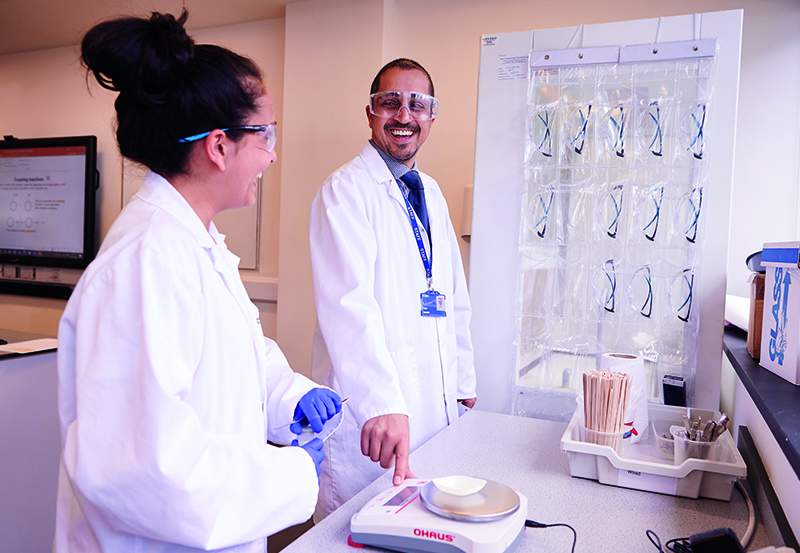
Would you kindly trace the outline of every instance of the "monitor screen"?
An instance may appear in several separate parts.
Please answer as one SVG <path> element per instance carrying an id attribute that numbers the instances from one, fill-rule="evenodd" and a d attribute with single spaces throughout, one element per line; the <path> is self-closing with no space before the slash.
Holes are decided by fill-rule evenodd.
<path id="1" fill-rule="evenodd" d="M 84 269 L 94 257 L 96 252 L 95 209 L 95 191 L 98 185 L 96 139 L 93 135 L 53 138 L 0 140 L 0 263 L 7 264 Z"/>

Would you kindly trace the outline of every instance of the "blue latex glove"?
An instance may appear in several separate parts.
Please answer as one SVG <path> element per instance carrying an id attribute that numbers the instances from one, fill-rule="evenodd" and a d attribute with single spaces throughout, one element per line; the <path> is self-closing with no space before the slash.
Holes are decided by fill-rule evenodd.
<path id="1" fill-rule="evenodd" d="M 311 390 L 304 395 L 299 401 L 296 407 L 293 418 L 295 422 L 290 425 L 291 432 L 298 435 L 302 434 L 302 427 L 309 425 L 316 434 L 322 431 L 324 423 L 341 411 L 342 401 L 338 394 L 326 388 L 319 387 Z"/>
<path id="2" fill-rule="evenodd" d="M 325 458 L 325 454 L 322 450 L 323 446 L 323 441 L 318 438 L 314 438 L 302 446 L 299 446 L 297 439 L 293 440 L 291 444 L 293 446 L 300 447 L 306 451 L 311 457 L 314 463 L 318 479 L 318 485 L 320 482 L 319 478 L 321 470 L 321 464 Z"/>

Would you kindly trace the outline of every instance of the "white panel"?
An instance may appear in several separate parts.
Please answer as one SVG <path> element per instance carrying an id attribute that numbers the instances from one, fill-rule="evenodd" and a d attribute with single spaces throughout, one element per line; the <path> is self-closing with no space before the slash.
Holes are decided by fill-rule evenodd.
<path id="1" fill-rule="evenodd" d="M 519 78 L 507 78 L 505 69 L 515 59 L 523 59 L 523 67 L 527 67 L 528 54 L 532 43 L 532 31 L 483 36 L 480 59 L 475 168 L 473 191 L 473 212 L 470 261 L 470 292 L 473 310 L 472 329 L 478 385 L 479 409 L 510 414 L 510 392 L 513 379 L 511 368 L 514 364 L 513 348 L 515 295 L 516 289 L 517 240 L 520 215 L 518 205 L 523 184 L 524 128 L 526 103 L 527 71 Z"/>
<path id="2" fill-rule="evenodd" d="M 708 137 L 711 169 L 702 272 L 700 276 L 700 325 L 695 404 L 700 408 L 717 409 L 719 400 L 720 360 L 723 328 L 727 239 L 734 152 L 743 10 L 731 11 L 594 25 L 482 36 L 480 63 L 470 273 L 470 286 L 473 308 L 473 330 L 480 410 L 511 412 L 510 389 L 513 381 L 514 315 L 516 303 L 520 202 L 523 178 L 525 99 L 527 79 L 515 77 L 514 64 L 532 48 L 537 51 L 573 48 L 572 39 L 580 34 L 579 48 L 685 41 L 697 39 L 717 39 L 719 46 L 712 129 L 713 135 Z"/>

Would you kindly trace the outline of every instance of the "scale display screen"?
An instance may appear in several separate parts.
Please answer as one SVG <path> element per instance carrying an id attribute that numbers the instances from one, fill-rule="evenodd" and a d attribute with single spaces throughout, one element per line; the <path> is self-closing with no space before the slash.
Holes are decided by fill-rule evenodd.
<path id="1" fill-rule="evenodd" d="M 419 487 L 413 486 L 404 487 L 400 492 L 396 494 L 383 504 L 383 506 L 399 506 L 406 502 L 410 498 L 415 495 Z"/>

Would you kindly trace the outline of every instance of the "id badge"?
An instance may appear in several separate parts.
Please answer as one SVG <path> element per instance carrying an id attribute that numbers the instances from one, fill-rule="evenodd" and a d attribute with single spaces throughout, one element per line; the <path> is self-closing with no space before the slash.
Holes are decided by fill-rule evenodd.
<path id="1" fill-rule="evenodd" d="M 446 296 L 435 291 L 428 291 L 420 294 L 421 302 L 421 315 L 428 317 L 442 317 L 446 316 L 445 301 Z"/>

